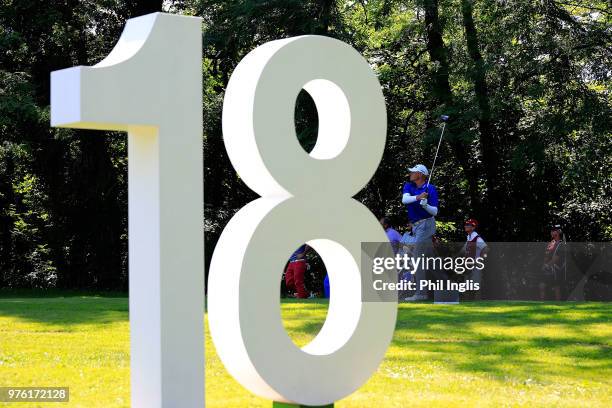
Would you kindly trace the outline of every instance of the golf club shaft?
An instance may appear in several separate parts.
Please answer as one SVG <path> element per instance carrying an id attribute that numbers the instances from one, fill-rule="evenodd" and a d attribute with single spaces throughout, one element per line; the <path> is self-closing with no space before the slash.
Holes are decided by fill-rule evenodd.
<path id="1" fill-rule="evenodd" d="M 428 188 L 430 183 L 430 181 L 433 175 L 437 158 L 445 130 L 446 122 L 444 122 L 441 134 L 434 158 L 434 159 L 429 176 L 427 181 L 426 188 Z"/>

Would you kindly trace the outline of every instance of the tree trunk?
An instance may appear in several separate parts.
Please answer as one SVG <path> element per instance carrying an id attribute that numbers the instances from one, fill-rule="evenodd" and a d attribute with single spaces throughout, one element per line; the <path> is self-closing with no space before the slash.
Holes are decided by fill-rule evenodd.
<path id="1" fill-rule="evenodd" d="M 485 197 L 486 208 L 497 210 L 485 212 L 479 215 L 488 232 L 488 238 L 495 241 L 499 236 L 499 230 L 503 222 L 495 215 L 504 213 L 500 209 L 504 201 L 499 199 L 499 184 L 498 169 L 499 159 L 496 155 L 496 142 L 491 120 L 491 109 L 484 61 L 479 49 L 478 33 L 474 23 L 473 14 L 473 0 L 461 0 L 462 14 L 468 52 L 472 61 L 471 78 L 473 82 L 475 94 L 480 113 L 478 122 L 480 137 L 481 155 L 486 181 L 487 191 Z"/>
<path id="2" fill-rule="evenodd" d="M 447 53 L 442 36 L 442 29 L 439 18 L 437 0 L 424 0 L 423 4 L 425 11 L 425 21 L 427 37 L 427 48 L 431 61 L 437 63 L 436 71 L 434 74 L 433 95 L 436 100 L 442 105 L 444 112 L 455 112 L 452 92 L 449 79 L 449 65 Z M 451 148 L 459 164 L 463 168 L 468 185 L 468 193 L 470 197 L 471 205 L 474 212 L 478 212 L 480 208 L 480 202 L 478 188 L 478 174 L 476 168 L 471 164 L 468 148 L 460 139 L 454 138 L 452 136 L 461 132 L 458 123 L 451 121 L 448 125 L 447 130 Z"/>
<path id="3" fill-rule="evenodd" d="M 14 170 L 14 163 L 13 152 L 7 149 L 3 158 L 5 167 L 4 174 L 0 174 L 0 287 L 8 286 L 10 278 L 9 271 L 14 266 L 14 245 L 12 237 L 13 218 L 10 212 L 11 205 L 15 203 L 14 191 L 12 186 Z"/>
<path id="4" fill-rule="evenodd" d="M 328 34 L 332 18 L 332 14 L 334 10 L 335 6 L 335 0 L 321 0 L 320 2 L 319 25 L 319 30 L 316 34 L 324 35 Z"/>

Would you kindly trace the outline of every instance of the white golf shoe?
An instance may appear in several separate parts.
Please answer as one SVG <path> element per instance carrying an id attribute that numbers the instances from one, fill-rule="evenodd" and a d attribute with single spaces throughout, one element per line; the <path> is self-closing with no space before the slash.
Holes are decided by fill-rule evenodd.
<path id="1" fill-rule="evenodd" d="M 414 295 L 405 298 L 404 301 L 408 302 L 423 301 L 427 300 L 427 296 L 425 295 Z"/>

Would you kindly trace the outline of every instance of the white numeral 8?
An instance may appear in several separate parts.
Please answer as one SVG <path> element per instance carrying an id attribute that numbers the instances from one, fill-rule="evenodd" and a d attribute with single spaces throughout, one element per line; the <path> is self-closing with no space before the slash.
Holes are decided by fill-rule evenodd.
<path id="1" fill-rule="evenodd" d="M 361 242 L 383 242 L 387 239 L 379 223 L 366 207 L 351 198 L 368 182 L 379 164 L 384 149 L 386 132 L 386 110 L 380 85 L 369 65 L 357 51 L 341 41 L 319 36 L 304 36 L 266 43 L 248 54 L 236 68 L 227 87 L 223 113 L 223 134 L 228 154 L 239 175 L 250 188 L 262 196 L 240 210 L 223 231 L 212 258 L 208 291 L 209 325 L 218 353 L 230 373 L 252 392 L 272 400 L 311 405 L 323 405 L 339 400 L 359 388 L 375 371 L 383 357 L 393 334 L 397 309 L 396 303 L 362 302 L 359 261 Z M 282 268 L 291 252 L 306 241 L 322 256 L 330 276 L 332 292 L 327 319 L 321 331 L 311 343 L 300 349 L 291 340 L 284 329 L 280 313 L 279 287 Z M 302 149 L 295 134 L 294 109 L 296 98 L 301 89 L 306 89 L 315 101 L 319 116 L 319 132 L 316 145 L 310 155 Z"/>

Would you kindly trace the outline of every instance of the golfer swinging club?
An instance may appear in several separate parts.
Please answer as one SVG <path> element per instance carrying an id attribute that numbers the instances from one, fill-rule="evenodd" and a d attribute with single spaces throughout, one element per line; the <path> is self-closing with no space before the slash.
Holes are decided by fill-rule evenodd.
<path id="1" fill-rule="evenodd" d="M 409 169 L 409 182 L 404 184 L 403 189 L 402 203 L 406 205 L 407 209 L 408 217 L 413 226 L 413 230 L 415 245 L 415 249 L 414 256 L 431 255 L 432 251 L 432 238 L 436 231 L 435 218 L 438 212 L 438 197 L 437 190 L 435 186 L 427 182 L 427 177 L 429 173 L 425 165 L 419 164 Z M 404 299 L 407 301 L 427 300 L 427 289 L 420 289 L 420 282 L 426 278 L 425 272 L 422 268 L 418 268 L 415 273 L 417 287 L 415 295 Z"/>
<path id="2" fill-rule="evenodd" d="M 447 115 L 443 115 L 439 118 L 443 123 L 442 131 L 433 162 L 431 176 L 425 165 L 420 164 L 408 169 L 409 173 L 409 182 L 404 184 L 403 188 L 402 203 L 406 205 L 409 220 L 412 224 L 412 229 L 415 245 L 414 256 L 429 256 L 433 255 L 433 251 L 432 238 L 436 231 L 435 217 L 438 213 L 438 196 L 436 187 L 430 183 L 434 168 L 446 125 L 449 118 Z M 427 300 L 427 291 L 425 288 L 421 289 L 421 281 L 426 279 L 426 271 L 420 266 L 415 272 L 416 291 L 413 296 L 405 298 L 405 301 L 414 301 Z"/>

